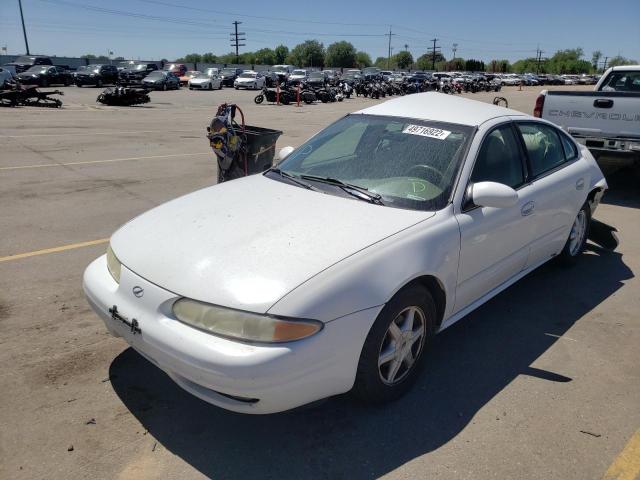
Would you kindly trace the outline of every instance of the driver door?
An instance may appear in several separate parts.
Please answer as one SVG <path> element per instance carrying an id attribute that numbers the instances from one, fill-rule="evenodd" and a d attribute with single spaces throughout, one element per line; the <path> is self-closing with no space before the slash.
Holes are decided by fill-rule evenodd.
<path id="1" fill-rule="evenodd" d="M 456 293 L 455 312 L 460 311 L 522 271 L 527 261 L 533 226 L 532 187 L 526 183 L 526 163 L 512 123 L 498 125 L 486 135 L 481 146 L 470 177 L 469 185 L 477 182 L 490 181 L 505 184 L 515 189 L 518 193 L 518 202 L 514 207 L 498 208 L 477 206 L 465 199 L 461 213 L 457 215 L 461 236 L 461 248 Z"/>

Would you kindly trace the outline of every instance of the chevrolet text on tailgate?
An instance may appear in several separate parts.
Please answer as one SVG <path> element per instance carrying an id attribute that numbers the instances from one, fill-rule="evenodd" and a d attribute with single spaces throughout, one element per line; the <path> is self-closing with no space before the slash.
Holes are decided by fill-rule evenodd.
<path id="1" fill-rule="evenodd" d="M 610 157 L 640 161 L 640 65 L 613 67 L 607 70 L 596 85 L 594 92 L 558 91 L 542 91 L 536 101 L 534 116 L 549 120 L 560 126 L 569 133 L 580 143 L 590 149 L 596 158 L 605 154 Z"/>

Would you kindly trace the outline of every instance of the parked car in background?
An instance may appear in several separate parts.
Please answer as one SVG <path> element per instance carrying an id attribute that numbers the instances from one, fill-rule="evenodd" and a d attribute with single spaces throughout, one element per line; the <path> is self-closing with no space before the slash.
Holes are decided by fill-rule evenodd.
<path id="1" fill-rule="evenodd" d="M 220 76 L 222 80 L 223 86 L 233 87 L 236 79 L 243 71 L 242 69 L 238 68 L 226 67 L 228 68 L 223 68 L 220 72 Z"/>
<path id="2" fill-rule="evenodd" d="M 50 57 L 44 56 L 20 56 L 12 62 L 6 64 L 6 66 L 11 66 L 15 68 L 16 75 L 29 69 L 34 66 L 52 66 L 53 64 Z"/>
<path id="3" fill-rule="evenodd" d="M 254 71 L 244 71 L 238 76 L 234 82 L 234 87 L 237 91 L 239 88 L 252 89 L 262 89 L 265 84 L 265 79 L 263 75 Z"/>
<path id="4" fill-rule="evenodd" d="M 294 85 L 302 81 L 306 81 L 309 75 L 308 71 L 304 69 L 296 69 L 289 75 L 288 79 L 288 83 L 292 84 L 290 85 Z"/>
<path id="5" fill-rule="evenodd" d="M 38 66 L 34 66 L 23 72 L 17 75 L 17 80 L 24 84 L 39 85 L 37 86 L 46 87 L 52 85 L 62 85 L 67 86 L 71 84 L 72 80 L 70 72 L 60 67 L 54 66 L 40 65 Z"/>
<path id="6" fill-rule="evenodd" d="M 384 70 L 380 72 L 384 81 L 389 81 L 393 73 L 392 71 Z"/>
<path id="7" fill-rule="evenodd" d="M 116 66 L 112 65 L 107 65 L 97 64 L 95 65 L 90 65 L 81 70 L 76 71 L 73 75 L 73 81 L 77 87 L 81 87 L 85 85 L 93 85 L 101 88 L 105 84 L 117 84 L 119 77 L 119 73 Z"/>
<path id="8" fill-rule="evenodd" d="M 119 72 L 119 81 L 124 84 L 141 84 L 144 78 L 146 78 L 150 73 L 158 70 L 157 64 L 153 63 L 136 63 L 138 64 L 133 64 Z"/>
<path id="9" fill-rule="evenodd" d="M 178 76 L 180 81 L 180 85 L 184 86 L 187 85 L 190 79 L 201 73 L 200 71 L 188 71 L 181 75 L 181 76 L 176 74 L 176 76 Z"/>
<path id="10" fill-rule="evenodd" d="M 577 75 L 570 75 L 566 74 L 561 76 L 563 80 L 565 85 L 577 85 L 578 83 L 579 76 Z"/>
<path id="11" fill-rule="evenodd" d="M 281 65 L 275 65 L 270 69 L 278 75 L 280 82 L 284 82 L 288 79 L 290 75 L 296 68 L 292 65 L 285 64 Z"/>
<path id="12" fill-rule="evenodd" d="M 265 85 L 270 88 L 276 87 L 279 81 L 279 76 L 276 72 L 270 71 L 266 72 L 262 72 L 265 78 Z"/>
<path id="13" fill-rule="evenodd" d="M 226 409 L 251 414 L 275 413 L 349 391 L 365 402 L 391 402 L 407 392 L 418 378 L 436 335 L 556 256 L 569 265 L 581 261 L 592 216 L 608 185 L 590 153 L 553 124 L 513 110 L 452 95 L 425 93 L 397 98 L 345 116 L 297 147 L 281 149 L 277 168 L 195 191 L 137 216 L 114 233 L 106 253 L 87 266 L 82 283 L 88 302 L 112 334 L 122 338 L 184 389 L 203 400 Z M 429 360 L 448 361 L 442 351 Z M 491 353 L 495 346 L 489 342 L 482 347 Z"/>
<path id="14" fill-rule="evenodd" d="M 319 71 L 315 71 L 310 73 L 306 81 L 307 85 L 312 88 L 321 88 L 328 84 L 326 73 Z"/>
<path id="15" fill-rule="evenodd" d="M 142 80 L 142 84 L 143 86 L 157 90 L 161 90 L 180 89 L 180 80 L 175 74 L 169 71 L 162 71 L 158 70 L 151 73 Z"/>
<path id="16" fill-rule="evenodd" d="M 505 74 L 500 77 L 500 83 L 504 86 L 514 86 L 522 84 L 522 80 L 518 75 L 514 74 Z"/>
<path id="17" fill-rule="evenodd" d="M 173 64 L 168 64 L 164 67 L 163 71 L 169 71 L 173 73 L 178 77 L 181 77 L 186 74 L 188 70 L 186 66 L 187 65 L 181 64 L 171 63 Z"/>
<path id="18" fill-rule="evenodd" d="M 205 73 L 210 76 L 218 76 L 220 72 L 219 68 L 214 67 L 210 67 L 205 70 Z"/>
<path id="19" fill-rule="evenodd" d="M 204 89 L 210 90 L 217 89 L 222 89 L 222 79 L 217 75 L 209 75 L 205 73 L 198 73 L 190 78 L 188 81 L 188 87 L 190 90 L 197 89 L 203 90 Z"/>
<path id="20" fill-rule="evenodd" d="M 596 158 L 606 157 L 607 161 L 618 163 L 640 163 L 640 78 L 640 65 L 634 66 L 619 66 L 608 69 L 603 75 L 592 92 L 582 91 L 542 91 L 536 101 L 534 115 L 553 122 L 569 133 L 580 143 L 589 148 Z"/>
<path id="21" fill-rule="evenodd" d="M 12 72 L 4 67 L 0 67 L 0 88 L 2 88 L 9 83 L 13 82 L 14 78 L 14 76 Z"/>

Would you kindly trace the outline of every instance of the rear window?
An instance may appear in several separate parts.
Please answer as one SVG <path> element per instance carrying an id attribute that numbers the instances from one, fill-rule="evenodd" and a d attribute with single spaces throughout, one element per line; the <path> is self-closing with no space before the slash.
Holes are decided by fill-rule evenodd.
<path id="1" fill-rule="evenodd" d="M 539 176 L 565 163 L 565 153 L 558 134 L 554 128 L 543 124 L 533 123 L 517 124 L 522 135 L 528 155 L 531 167 L 531 172 L 534 177 Z"/>
<path id="2" fill-rule="evenodd" d="M 626 72 L 622 71 L 618 72 L 614 71 L 606 78 L 601 88 L 602 91 L 638 92 L 640 92 L 640 71 L 636 72 Z"/>
<path id="3" fill-rule="evenodd" d="M 576 147 L 574 143 L 569 139 L 567 135 L 560 133 L 561 140 L 564 150 L 566 160 L 569 161 L 574 159 L 578 157 L 578 152 Z"/>

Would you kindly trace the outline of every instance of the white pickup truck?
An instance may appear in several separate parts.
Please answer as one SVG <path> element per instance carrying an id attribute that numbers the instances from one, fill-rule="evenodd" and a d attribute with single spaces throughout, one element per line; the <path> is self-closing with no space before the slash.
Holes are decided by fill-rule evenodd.
<path id="1" fill-rule="evenodd" d="M 570 134 L 580 143 L 586 146 L 596 158 L 605 156 L 617 160 L 627 159 L 636 162 L 640 162 L 640 65 L 611 67 L 607 70 L 596 85 L 593 91 L 542 91 L 536 101 L 534 116 L 548 120 L 558 125 Z"/>

